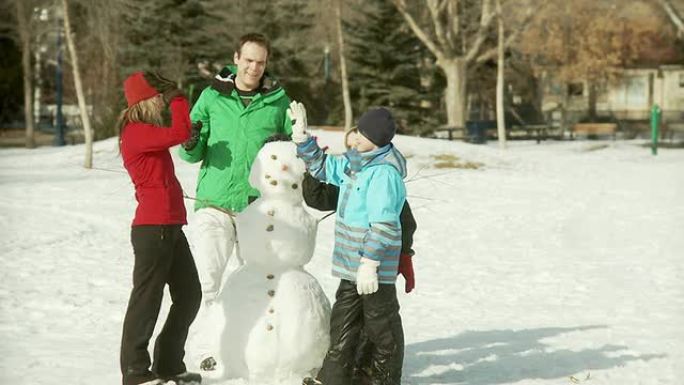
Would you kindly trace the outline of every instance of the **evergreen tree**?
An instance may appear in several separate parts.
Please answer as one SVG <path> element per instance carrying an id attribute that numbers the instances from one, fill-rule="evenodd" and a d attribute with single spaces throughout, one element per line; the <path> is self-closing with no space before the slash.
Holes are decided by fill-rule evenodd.
<path id="1" fill-rule="evenodd" d="M 321 4 L 304 0 L 274 0 L 269 2 L 240 0 L 209 0 L 206 6 L 212 16 L 221 20 L 221 30 L 215 32 L 223 42 L 224 49 L 227 55 L 220 62 L 221 66 L 233 63 L 232 56 L 239 37 L 246 33 L 253 32 L 264 34 L 271 41 L 271 52 L 267 69 L 268 73 L 280 81 L 291 99 L 306 103 L 311 123 L 324 119 L 324 108 L 321 104 L 321 90 L 324 86 L 322 64 L 324 41 L 313 36 L 313 24 L 316 20 L 315 9 Z"/>
<path id="2" fill-rule="evenodd" d="M 218 49 L 224 43 L 212 38 L 209 26 L 220 21 L 208 13 L 201 0 L 151 0 L 143 2 L 130 2 L 130 12 L 124 17 L 124 22 L 127 26 L 127 45 L 124 49 L 123 65 L 125 73 L 143 69 L 151 69 L 160 71 L 186 89 L 192 84 L 202 82 L 198 75 L 197 63 L 206 60 L 213 60 L 224 55 L 225 51 Z"/>
<path id="3" fill-rule="evenodd" d="M 435 90 L 435 70 L 430 68 L 424 59 L 430 56 L 420 42 L 406 26 L 403 18 L 389 0 L 370 0 L 361 4 L 345 22 L 344 26 L 349 48 L 350 81 L 356 117 L 375 105 L 390 107 L 400 125 L 400 132 L 418 134 L 428 131 L 438 120 L 433 112 L 437 109 L 440 97 Z"/>

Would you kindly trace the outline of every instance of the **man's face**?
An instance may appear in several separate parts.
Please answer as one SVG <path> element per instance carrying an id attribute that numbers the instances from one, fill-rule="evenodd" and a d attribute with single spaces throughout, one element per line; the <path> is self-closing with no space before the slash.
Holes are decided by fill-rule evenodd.
<path id="1" fill-rule="evenodd" d="M 260 80 L 264 73 L 268 57 L 266 49 L 258 44 L 251 42 L 247 42 L 242 46 L 240 54 L 236 52 L 234 56 L 234 62 L 237 67 L 236 81 L 239 88 L 245 91 L 251 91 L 258 87 Z"/>

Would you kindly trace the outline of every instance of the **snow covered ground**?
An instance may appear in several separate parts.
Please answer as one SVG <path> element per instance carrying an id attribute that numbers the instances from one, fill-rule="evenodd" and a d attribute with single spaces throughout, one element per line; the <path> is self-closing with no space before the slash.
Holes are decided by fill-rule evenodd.
<path id="1" fill-rule="evenodd" d="M 661 150 L 656 158 L 638 142 L 515 142 L 503 153 L 494 144 L 479 146 L 447 141 L 400 137 L 394 141 L 409 159 L 408 193 L 419 226 L 415 244 L 416 290 L 400 296 L 406 339 L 404 384 L 543 384 L 684 385 L 684 244 L 684 150 Z M 129 241 L 129 226 L 135 206 L 132 186 L 120 163 L 114 139 L 96 143 L 95 166 L 106 170 L 82 169 L 83 147 L 0 150 L 0 384 L 119 384 L 118 357 L 121 325 L 131 284 L 132 253 Z M 306 268 L 316 276 L 331 299 L 338 282 L 329 275 L 333 218 L 321 222 L 315 258 Z M 176 161 L 178 175 L 187 193 L 193 196 L 197 166 Z M 340 133 L 320 132 L 321 142 L 339 148 Z M 482 163 L 478 169 L 442 167 L 466 162 Z M 242 383 L 210 380 L 205 383 L 228 385 Z"/>

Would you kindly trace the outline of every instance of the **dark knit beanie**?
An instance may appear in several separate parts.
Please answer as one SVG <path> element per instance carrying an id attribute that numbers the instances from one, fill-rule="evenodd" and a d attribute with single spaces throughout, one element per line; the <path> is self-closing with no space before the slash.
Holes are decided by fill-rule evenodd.
<path id="1" fill-rule="evenodd" d="M 371 109 L 361 116 L 358 122 L 358 130 L 362 135 L 368 139 L 374 144 L 380 147 L 384 146 L 390 143 L 396 131 L 396 126 L 391 113 L 388 108 L 380 107 L 381 108 Z"/>

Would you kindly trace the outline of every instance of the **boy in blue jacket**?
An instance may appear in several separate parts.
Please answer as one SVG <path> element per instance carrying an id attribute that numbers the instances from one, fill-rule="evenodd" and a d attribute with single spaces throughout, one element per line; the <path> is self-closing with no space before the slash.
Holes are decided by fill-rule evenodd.
<path id="1" fill-rule="evenodd" d="M 406 175 L 406 160 L 391 142 L 397 128 L 389 110 L 385 108 L 372 109 L 364 114 L 358 121 L 358 133 L 353 139 L 353 148 L 340 156 L 331 156 L 324 153 L 306 131 L 306 112 L 302 103 L 292 102 L 288 112 L 293 120 L 292 139 L 297 144 L 298 155 L 306 162 L 309 173 L 317 179 L 340 187 L 337 211 L 332 272 L 340 281 L 331 315 L 330 346 L 318 375 L 304 380 L 304 385 L 348 385 L 351 381 L 355 353 L 363 328 L 374 346 L 371 357 L 371 385 L 400 385 L 403 356 L 403 332 L 395 287 L 402 241 L 401 234 L 400 215 L 406 196 L 403 179 Z"/>

